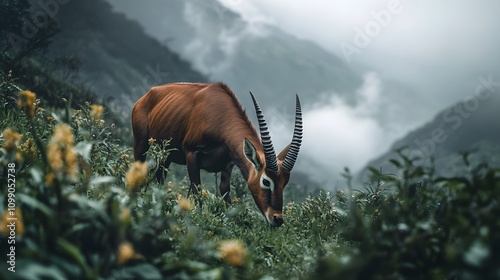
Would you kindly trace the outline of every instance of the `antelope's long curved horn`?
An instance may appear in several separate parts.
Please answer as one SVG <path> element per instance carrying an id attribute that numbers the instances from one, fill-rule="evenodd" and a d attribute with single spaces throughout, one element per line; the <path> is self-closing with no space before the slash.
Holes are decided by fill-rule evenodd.
<path id="1" fill-rule="evenodd" d="M 289 172 L 292 170 L 297 158 L 300 148 L 302 140 L 303 133 L 302 118 L 302 114 L 300 101 L 298 95 L 296 95 L 296 109 L 295 124 L 293 138 L 291 143 L 290 148 L 282 164 L 282 166 L 285 170 Z"/>
<path id="2" fill-rule="evenodd" d="M 259 125 L 259 128 L 261 136 L 264 152 L 266 163 L 266 168 L 273 172 L 278 173 L 278 167 L 276 155 L 271 139 L 266 122 L 265 121 L 262 111 L 253 94 L 250 92 L 255 108 Z"/>

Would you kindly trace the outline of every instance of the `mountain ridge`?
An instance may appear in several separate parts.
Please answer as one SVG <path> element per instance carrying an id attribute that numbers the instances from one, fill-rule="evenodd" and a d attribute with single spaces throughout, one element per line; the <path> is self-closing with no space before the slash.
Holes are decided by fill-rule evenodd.
<path id="1" fill-rule="evenodd" d="M 137 99 L 148 91 L 150 87 L 157 85 L 175 81 L 206 82 L 206 77 L 192 68 L 189 62 L 182 59 L 179 55 L 163 45 L 156 39 L 146 34 L 140 25 L 121 14 L 113 12 L 110 4 L 103 0 L 90 0 L 88 1 L 72 1 L 60 6 L 60 12 L 54 17 L 60 27 L 60 32 L 55 38 L 51 49 L 52 53 L 64 56 L 75 56 L 81 63 L 79 75 L 81 80 L 100 96 L 111 99 L 114 104 L 124 109 L 129 109 Z"/>
<path id="2" fill-rule="evenodd" d="M 397 151 L 401 150 L 411 158 L 416 159 L 415 164 L 419 166 L 434 167 L 438 176 L 452 176 L 466 172 L 467 167 L 463 165 L 464 156 L 471 166 L 486 163 L 495 166 L 500 166 L 500 121 L 497 110 L 500 106 L 500 98 L 496 92 L 490 92 L 487 98 L 481 99 L 474 96 L 444 109 L 428 122 L 420 127 L 411 131 L 403 137 L 394 142 L 389 151 L 370 161 L 367 165 L 378 169 L 382 169 L 384 173 L 391 173 L 398 174 L 398 168 L 388 162 L 389 160 L 397 158 Z M 365 167 L 357 176 L 360 181 L 365 181 L 368 177 L 368 171 Z"/>

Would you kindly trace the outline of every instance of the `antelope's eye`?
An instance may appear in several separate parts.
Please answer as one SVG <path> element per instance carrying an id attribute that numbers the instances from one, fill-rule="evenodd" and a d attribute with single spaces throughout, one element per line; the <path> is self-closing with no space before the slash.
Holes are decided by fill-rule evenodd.
<path id="1" fill-rule="evenodd" d="M 267 177 L 268 176 L 262 175 L 261 179 L 260 180 L 260 184 L 261 188 L 269 190 L 274 191 L 274 182 Z"/>
<path id="2" fill-rule="evenodd" d="M 267 187 L 270 187 L 271 186 L 271 182 L 269 180 L 265 179 L 263 179 L 263 185 Z"/>

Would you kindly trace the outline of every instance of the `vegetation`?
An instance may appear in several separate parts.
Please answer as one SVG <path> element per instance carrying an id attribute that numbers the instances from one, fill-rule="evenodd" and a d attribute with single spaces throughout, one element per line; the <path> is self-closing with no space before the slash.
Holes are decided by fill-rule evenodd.
<path id="1" fill-rule="evenodd" d="M 500 170 L 482 164 L 478 166 L 467 166 L 468 155 L 464 153 L 464 164 L 471 172 L 452 178 L 434 178 L 434 169 L 418 166 L 400 150 L 398 158 L 390 161 L 402 174 L 384 174 L 374 169 L 372 181 L 363 191 L 352 190 L 333 193 L 323 192 L 302 200 L 288 198 L 284 210 L 286 224 L 279 228 L 271 228 L 264 222 L 247 191 L 241 176 L 234 177 L 233 190 L 236 195 L 231 205 L 226 205 L 211 185 L 204 185 L 200 196 L 202 207 L 187 197 L 187 180 L 169 175 L 167 186 L 158 186 L 147 164 L 132 163 L 130 149 L 113 136 L 115 125 L 104 120 L 105 108 L 88 102 L 73 110 L 68 103 L 65 109 L 49 109 L 40 104 L 32 92 L 17 90 L 10 77 L 3 77 L 1 97 L 6 101 L 1 109 L 0 127 L 2 131 L 0 156 L 1 160 L 0 175 L 2 182 L 8 182 L 9 174 L 15 174 L 15 188 L 1 188 L 0 195 L 3 218 L 0 227 L 0 251 L 9 253 L 8 241 L 12 228 L 8 227 L 10 192 L 15 194 L 16 239 L 15 248 L 15 274 L 9 271 L 8 255 L 2 253 L 1 272 L 6 279 L 259 279 L 270 277 L 277 279 L 492 279 L 500 276 L 500 222 L 496 216 L 499 210 L 500 184 Z M 151 139 L 150 158 L 158 162 L 169 153 L 168 143 L 158 143 Z M 294 193 L 300 186 L 288 186 L 287 195 Z M 346 170 L 346 187 L 350 188 L 350 173 Z"/>

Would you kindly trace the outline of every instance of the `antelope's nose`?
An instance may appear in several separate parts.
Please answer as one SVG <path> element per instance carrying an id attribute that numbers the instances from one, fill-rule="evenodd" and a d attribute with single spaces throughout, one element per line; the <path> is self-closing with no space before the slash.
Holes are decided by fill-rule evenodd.
<path id="1" fill-rule="evenodd" d="M 276 227 L 280 227 L 284 222 L 282 215 L 274 214 L 273 216 L 273 220 L 274 224 Z"/>

